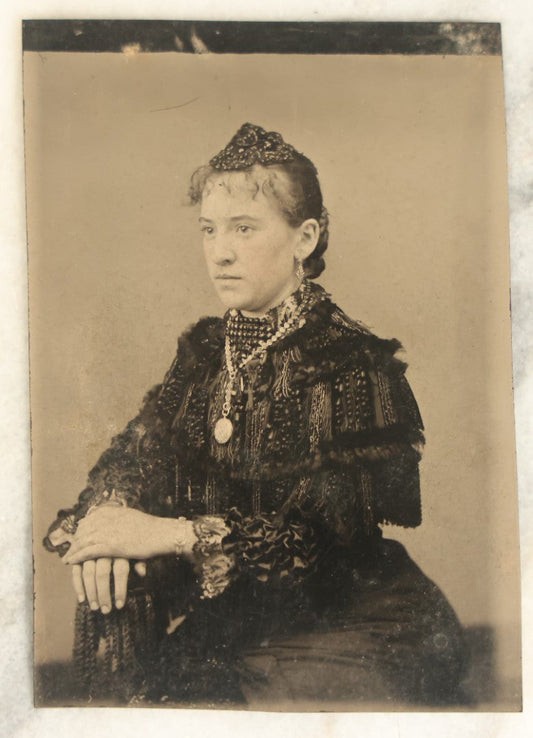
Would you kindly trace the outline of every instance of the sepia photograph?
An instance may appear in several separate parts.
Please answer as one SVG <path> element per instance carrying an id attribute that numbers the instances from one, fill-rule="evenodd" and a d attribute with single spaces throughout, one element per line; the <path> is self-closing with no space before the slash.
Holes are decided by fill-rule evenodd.
<path id="1" fill-rule="evenodd" d="M 34 20 L 23 22 L 24 119 L 29 291 L 34 589 L 34 697 L 36 706 L 125 706 L 293 712 L 521 711 L 520 576 L 509 296 L 509 225 L 501 28 L 495 23 L 313 23 Z"/>

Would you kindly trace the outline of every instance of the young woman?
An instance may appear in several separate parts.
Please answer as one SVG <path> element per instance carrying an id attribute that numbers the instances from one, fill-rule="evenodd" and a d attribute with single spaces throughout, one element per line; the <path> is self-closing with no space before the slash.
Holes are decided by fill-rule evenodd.
<path id="1" fill-rule="evenodd" d="M 380 523 L 417 527 L 421 521 L 418 465 L 423 438 L 421 416 L 404 375 L 405 365 L 394 356 L 401 344 L 379 338 L 345 314 L 313 280 L 322 272 L 328 240 L 328 220 L 314 164 L 276 134 L 246 123 L 220 153 L 192 176 L 191 201 L 202 206 L 199 219 L 209 274 L 226 311 L 225 317 L 202 319 L 179 339 L 177 355 L 162 384 L 150 391 L 141 410 L 98 461 L 75 508 L 61 512 L 44 542 L 70 565 L 79 602 L 76 619 L 75 660 L 87 694 L 156 702 L 262 706 L 283 700 L 320 709 L 343 702 L 348 707 L 364 700 L 436 703 L 458 699 L 462 662 L 462 635 L 455 614 L 438 588 L 421 573 L 400 544 L 382 538 Z"/>

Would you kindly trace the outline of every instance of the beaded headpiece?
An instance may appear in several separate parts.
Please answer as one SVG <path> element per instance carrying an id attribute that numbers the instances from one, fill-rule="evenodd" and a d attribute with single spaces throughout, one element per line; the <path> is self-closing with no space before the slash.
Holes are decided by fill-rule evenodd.
<path id="1" fill-rule="evenodd" d="M 212 168 L 220 170 L 240 170 L 249 168 L 255 164 L 264 165 L 280 164 L 294 159 L 300 154 L 292 145 L 285 143 L 281 135 L 276 132 L 268 132 L 261 127 L 250 123 L 245 123 L 239 129 L 228 144 L 210 160 L 209 164 Z"/>

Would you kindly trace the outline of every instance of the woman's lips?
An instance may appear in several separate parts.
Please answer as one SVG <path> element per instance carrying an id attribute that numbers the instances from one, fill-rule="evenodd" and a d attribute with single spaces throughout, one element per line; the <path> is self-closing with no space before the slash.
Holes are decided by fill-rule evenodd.
<path id="1" fill-rule="evenodd" d="M 215 280 L 221 290 L 226 291 L 231 291 L 237 288 L 238 282 L 242 281 L 242 278 L 238 276 L 225 274 L 215 275 Z"/>

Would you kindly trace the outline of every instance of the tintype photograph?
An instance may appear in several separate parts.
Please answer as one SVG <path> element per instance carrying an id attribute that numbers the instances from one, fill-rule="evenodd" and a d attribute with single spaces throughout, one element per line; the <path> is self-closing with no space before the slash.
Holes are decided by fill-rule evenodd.
<path id="1" fill-rule="evenodd" d="M 92 705 L 280 711 L 517 711 L 521 709 L 519 557 L 511 367 L 506 146 L 500 26 L 481 23 L 304 23 L 65 21 L 24 22 L 24 110 L 29 267 L 36 706 Z"/>

